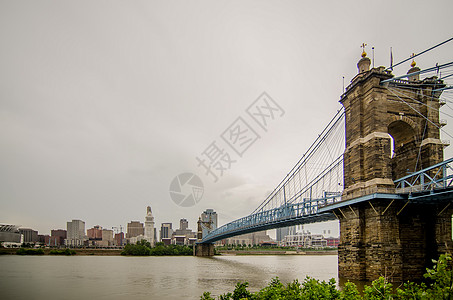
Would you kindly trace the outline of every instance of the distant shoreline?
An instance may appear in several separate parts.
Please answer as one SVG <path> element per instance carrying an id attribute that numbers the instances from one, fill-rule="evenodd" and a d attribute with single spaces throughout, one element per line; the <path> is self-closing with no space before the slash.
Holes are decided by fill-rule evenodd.
<path id="1" fill-rule="evenodd" d="M 325 250 L 301 251 L 271 250 L 219 250 L 218 252 L 221 256 L 262 255 L 335 255 L 339 254 L 337 250 Z M 73 249 L 78 256 L 120 256 L 123 249 L 95 249 L 85 248 L 79 249 L 75 248 Z M 11 255 L 16 255 L 16 253 L 19 248 L 0 248 L 0 254 Z M 44 255 L 49 255 L 49 252 L 55 249 L 47 249 L 43 248 Z M 51 255 L 54 256 L 62 256 L 60 255 Z"/>
<path id="2" fill-rule="evenodd" d="M 336 250 L 322 250 L 316 251 L 318 250 L 308 251 L 297 251 L 275 250 L 221 250 L 217 252 L 222 255 L 228 256 L 243 255 L 338 255 L 338 251 Z"/>
<path id="3" fill-rule="evenodd" d="M 93 255 L 98 256 L 119 256 L 123 250 L 124 249 L 100 249 L 92 248 L 94 249 L 86 248 L 79 249 L 77 248 L 70 248 L 70 249 L 75 251 L 76 255 L 85 256 L 89 256 Z M 17 251 L 20 248 L 1 248 L 0 251 L 1 254 L 11 255 L 15 255 Z M 53 249 L 46 248 L 42 248 L 44 252 L 44 255 L 49 255 L 49 252 L 56 249 L 61 250 L 65 250 L 65 248 L 51 248 Z M 51 255 L 54 256 L 62 256 L 60 255 Z"/>

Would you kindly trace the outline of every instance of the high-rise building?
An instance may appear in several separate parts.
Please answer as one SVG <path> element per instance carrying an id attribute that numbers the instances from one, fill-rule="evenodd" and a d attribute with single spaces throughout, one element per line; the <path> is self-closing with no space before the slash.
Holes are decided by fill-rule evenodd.
<path id="1" fill-rule="evenodd" d="M 34 243 L 38 242 L 38 231 L 28 228 L 20 228 L 19 231 L 23 236 L 23 242 L 26 243 Z"/>
<path id="2" fill-rule="evenodd" d="M 85 234 L 85 222 L 80 220 L 72 220 L 71 222 L 67 222 L 67 237 L 65 241 L 65 245 L 68 246 L 83 246 L 85 241 L 89 239 L 87 237 Z"/>
<path id="3" fill-rule="evenodd" d="M 279 242 L 283 241 L 286 236 L 288 235 L 292 235 L 296 234 L 296 226 L 288 226 L 290 227 L 277 228 L 276 231 L 276 240 Z"/>
<path id="4" fill-rule="evenodd" d="M 127 236 L 129 243 L 134 244 L 142 240 L 146 240 L 153 246 L 155 243 L 157 238 L 156 235 L 156 230 L 154 227 L 154 219 L 151 208 L 152 207 L 148 206 L 147 211 L 145 218 L 145 225 L 143 228 L 143 224 L 137 221 L 133 221 L 130 223 L 128 223 Z"/>
<path id="5" fill-rule="evenodd" d="M 98 225 L 97 225 L 92 228 L 87 230 L 87 235 L 89 239 L 90 240 L 102 240 L 102 227 Z"/>
<path id="6" fill-rule="evenodd" d="M 173 230 L 172 229 L 172 223 L 163 223 L 161 224 L 160 237 L 161 242 L 162 240 L 163 239 L 167 239 L 172 237 Z"/>
<path id="7" fill-rule="evenodd" d="M 124 241 L 124 233 L 122 232 L 118 233 L 116 233 L 114 237 L 114 245 L 118 246 L 122 246 Z"/>
<path id="8" fill-rule="evenodd" d="M 49 241 L 46 241 L 45 244 L 49 246 L 59 246 L 64 245 L 64 242 L 67 237 L 67 231 L 62 229 L 59 229 L 55 230 L 51 230 L 51 234 L 49 238 Z"/>
<path id="9" fill-rule="evenodd" d="M 154 227 L 154 219 L 151 208 L 149 205 L 147 208 L 147 213 L 145 217 L 145 223 L 144 234 L 145 238 L 151 245 L 152 247 L 155 243 L 156 237 L 156 230 Z"/>
<path id="10" fill-rule="evenodd" d="M 204 238 L 208 233 L 217 228 L 218 221 L 218 217 L 216 212 L 212 209 L 207 209 L 201 214 L 202 228 L 202 233 Z"/>
<path id="11" fill-rule="evenodd" d="M 113 246 L 113 230 L 106 229 L 102 229 L 102 240 L 98 244 L 103 247 L 106 247 Z"/>
<path id="12" fill-rule="evenodd" d="M 172 241 L 177 244 L 189 244 L 190 239 L 196 239 L 196 232 L 193 232 L 192 230 L 188 228 L 188 221 L 185 219 L 180 219 L 180 228 L 175 230 L 172 235 Z"/>
<path id="13" fill-rule="evenodd" d="M 187 219 L 180 219 L 180 228 L 178 229 L 183 230 L 189 229 L 188 228 L 188 223 Z"/>
<path id="14" fill-rule="evenodd" d="M 127 224 L 127 229 L 126 238 L 131 238 L 136 237 L 140 235 L 144 235 L 144 224 L 138 221 L 131 221 L 131 222 Z"/>

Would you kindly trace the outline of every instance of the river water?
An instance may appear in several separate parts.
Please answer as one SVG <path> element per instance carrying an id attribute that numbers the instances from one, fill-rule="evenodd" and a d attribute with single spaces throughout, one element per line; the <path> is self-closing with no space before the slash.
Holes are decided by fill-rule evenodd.
<path id="1" fill-rule="evenodd" d="M 214 296 L 233 290 L 237 281 L 249 281 L 250 291 L 256 291 L 268 284 L 271 279 L 278 276 L 282 282 L 286 283 L 298 278 L 301 282 L 307 275 L 324 281 L 334 277 L 338 283 L 337 255 L 286 255 L 264 256 L 218 256 L 210 258 L 198 257 L 133 257 L 111 256 L 77 256 L 69 257 L 1 255 L 0 260 L 0 299 L 173 299 L 198 299 L 204 291 L 210 291 Z"/>

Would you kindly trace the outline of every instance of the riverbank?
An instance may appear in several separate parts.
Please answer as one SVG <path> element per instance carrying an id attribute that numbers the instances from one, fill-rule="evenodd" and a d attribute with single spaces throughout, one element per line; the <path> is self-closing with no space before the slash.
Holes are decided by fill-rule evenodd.
<path id="1" fill-rule="evenodd" d="M 70 249 L 75 251 L 77 256 L 78 255 L 87 255 L 106 256 L 120 256 L 123 249 L 111 249 L 83 248 L 81 249 Z M 4 248 L 0 249 L 0 254 L 13 255 L 15 255 L 19 248 Z M 42 248 L 43 252 L 44 250 L 44 255 L 49 255 L 50 251 L 55 250 L 55 249 L 46 248 Z"/>
<path id="2" fill-rule="evenodd" d="M 217 250 L 217 252 L 221 255 L 337 255 L 339 251 L 335 250 L 303 251 L 297 251 L 277 250 Z"/>
<path id="3" fill-rule="evenodd" d="M 231 256 L 242 255 L 337 255 L 339 251 L 335 250 L 324 250 L 302 251 L 275 250 L 274 250 L 216 250 L 219 255 Z M 109 249 L 87 248 L 80 249 L 74 248 L 76 249 L 70 249 L 75 251 L 77 255 L 85 255 L 108 256 L 120 256 L 123 249 Z M 19 248 L 0 248 L 0 254 L 15 255 L 18 249 Z M 49 252 L 55 249 L 43 248 L 44 255 L 49 255 Z"/>

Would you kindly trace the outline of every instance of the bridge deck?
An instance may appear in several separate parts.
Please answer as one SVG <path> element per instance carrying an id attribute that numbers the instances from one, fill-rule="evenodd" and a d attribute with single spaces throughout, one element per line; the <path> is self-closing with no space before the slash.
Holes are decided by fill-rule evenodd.
<path id="1" fill-rule="evenodd" d="M 286 203 L 279 207 L 268 210 L 259 211 L 224 225 L 212 231 L 198 243 L 212 243 L 216 241 L 238 235 L 265 230 L 296 225 L 328 221 L 337 219 L 333 209 L 336 209 L 358 203 L 378 199 L 398 200 L 409 201 L 413 203 L 438 203 L 442 201 L 448 201 L 453 202 L 453 175 L 448 173 L 453 168 L 449 165 L 453 163 L 453 157 L 438 164 L 414 173 L 394 181 L 395 185 L 395 193 L 376 193 L 348 200 L 342 201 L 340 194 L 330 194 L 326 193 L 326 197 L 319 199 L 309 199 L 305 198 L 301 201 L 297 203 Z"/>

